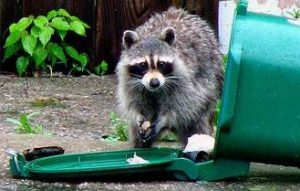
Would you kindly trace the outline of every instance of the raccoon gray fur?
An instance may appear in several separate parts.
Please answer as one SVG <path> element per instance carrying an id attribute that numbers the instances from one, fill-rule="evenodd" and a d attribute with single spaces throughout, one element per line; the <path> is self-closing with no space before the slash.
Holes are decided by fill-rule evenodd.
<path id="1" fill-rule="evenodd" d="M 185 145 L 189 136 L 196 134 L 205 134 L 212 135 L 213 131 L 211 120 L 215 110 L 216 102 L 220 95 L 223 79 L 223 71 L 221 62 L 221 55 L 218 49 L 218 44 L 213 31 L 208 24 L 197 16 L 190 14 L 183 10 L 172 7 L 160 14 L 153 15 L 147 22 L 140 26 L 134 31 L 128 30 L 124 32 L 123 39 L 123 50 L 116 70 L 118 78 L 118 87 L 117 96 L 119 103 L 121 109 L 128 119 L 130 124 L 131 140 L 135 147 L 150 147 L 163 129 L 169 128 L 175 130 L 181 142 Z M 142 125 L 146 122 L 150 122 L 150 129 L 145 129 Z"/>

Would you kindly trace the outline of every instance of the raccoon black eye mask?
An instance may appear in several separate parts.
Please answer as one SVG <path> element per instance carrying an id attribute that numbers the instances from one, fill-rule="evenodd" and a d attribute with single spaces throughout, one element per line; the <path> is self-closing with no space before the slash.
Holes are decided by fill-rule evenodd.
<path id="1" fill-rule="evenodd" d="M 148 69 L 148 65 L 144 62 L 143 62 L 136 64 L 132 65 L 131 64 L 128 68 L 129 75 L 130 74 L 134 77 L 142 78 L 145 73 L 146 73 Z"/>
<path id="2" fill-rule="evenodd" d="M 170 75 L 168 74 L 172 73 L 173 69 L 173 64 L 168 62 L 159 61 L 157 64 L 157 67 L 160 72 L 164 75 Z"/>
<path id="3" fill-rule="evenodd" d="M 146 62 L 143 62 L 132 65 L 129 65 L 128 68 L 128 72 L 134 77 L 142 78 L 144 74 L 146 74 L 149 69 L 149 67 L 147 63 Z M 163 74 L 163 75 L 167 75 L 171 74 L 173 70 L 173 66 L 172 63 L 162 61 L 158 61 L 157 64 L 157 70 Z M 156 70 L 156 68 L 153 68 L 153 70 Z"/>

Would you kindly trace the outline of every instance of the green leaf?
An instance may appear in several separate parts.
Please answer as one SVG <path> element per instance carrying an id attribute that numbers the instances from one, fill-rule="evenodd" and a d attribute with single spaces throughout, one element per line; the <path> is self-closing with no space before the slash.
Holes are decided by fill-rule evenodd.
<path id="1" fill-rule="evenodd" d="M 82 72 L 85 68 L 88 62 L 88 57 L 87 55 L 83 53 L 84 54 L 78 54 L 78 51 L 74 48 L 70 46 L 66 46 L 68 47 L 65 47 L 65 49 L 68 55 L 72 58 L 77 61 L 81 64 L 81 70 Z M 78 69 L 77 67 L 76 70 Z"/>
<path id="2" fill-rule="evenodd" d="M 84 27 L 85 28 L 90 28 L 90 26 L 81 20 L 77 17 L 75 16 L 71 16 L 71 20 L 74 21 L 79 21 Z"/>
<path id="3" fill-rule="evenodd" d="M 62 47 L 55 43 L 49 43 L 48 46 L 52 53 L 59 59 L 64 63 L 66 64 L 66 58 Z"/>
<path id="4" fill-rule="evenodd" d="M 53 54 L 53 57 L 50 53 L 51 57 L 51 65 L 52 67 L 57 63 L 57 59 Z"/>
<path id="5" fill-rule="evenodd" d="M 104 59 L 102 62 L 95 67 L 95 71 L 96 75 L 104 75 L 108 70 L 108 64 Z"/>
<path id="6" fill-rule="evenodd" d="M 20 121 L 16 119 L 8 118 L 7 117 L 6 121 L 12 123 L 14 125 L 18 125 L 16 126 L 22 125 Z"/>
<path id="7" fill-rule="evenodd" d="M 82 69 L 86 69 L 85 68 L 88 62 L 88 56 L 86 54 L 83 54 L 79 55 L 79 61 L 81 65 Z"/>
<path id="8" fill-rule="evenodd" d="M 23 31 L 28 28 L 31 24 L 33 20 L 33 16 L 28 16 L 30 17 L 24 17 L 17 22 L 19 23 L 14 23 L 10 25 L 9 30 L 11 33 L 19 31 L 17 32 L 19 32 Z"/>
<path id="9" fill-rule="evenodd" d="M 71 17 L 71 15 L 64 9 L 59 9 L 58 11 L 58 15 L 66 17 Z"/>
<path id="10" fill-rule="evenodd" d="M 83 70 L 81 66 L 77 65 L 75 65 L 75 70 L 79 72 L 82 72 Z M 74 67 L 74 66 L 73 65 L 73 67 Z"/>
<path id="11" fill-rule="evenodd" d="M 38 26 L 33 26 L 31 29 L 31 33 L 34 37 L 38 38 L 40 33 L 40 28 L 36 27 Z"/>
<path id="12" fill-rule="evenodd" d="M 32 117 L 37 115 L 41 113 L 39 112 L 32 112 L 34 113 L 27 114 L 26 117 L 28 120 L 32 118 Z"/>
<path id="13" fill-rule="evenodd" d="M 44 62 L 48 55 L 48 51 L 46 49 L 39 47 L 33 54 L 33 59 L 35 63 L 36 69 L 39 69 L 42 63 Z"/>
<path id="14" fill-rule="evenodd" d="M 16 31 L 11 33 L 10 34 L 7 38 L 5 42 L 4 48 L 8 47 L 14 44 L 21 39 L 22 35 L 23 34 L 18 31 Z"/>
<path id="15" fill-rule="evenodd" d="M 23 17 L 22 20 L 21 18 L 17 24 L 17 29 L 18 31 L 22 31 L 28 28 L 31 24 L 33 20 L 33 16 L 29 16 L 31 17 Z"/>
<path id="16" fill-rule="evenodd" d="M 76 33 L 82 36 L 85 36 L 85 29 L 81 22 L 77 21 L 72 21 L 70 25 L 70 29 Z"/>
<path id="17" fill-rule="evenodd" d="M 52 22 L 49 24 L 56 29 L 64 31 L 66 31 L 70 29 L 70 25 L 65 21 L 64 22 L 63 18 L 60 17 L 52 19 Z"/>
<path id="18" fill-rule="evenodd" d="M 21 56 L 21 58 L 20 56 L 17 60 L 17 64 L 16 66 L 19 77 L 20 76 L 24 75 L 23 74 L 27 69 L 29 63 L 29 59 L 26 57 Z"/>
<path id="19" fill-rule="evenodd" d="M 9 30 L 11 33 L 17 31 L 18 31 L 18 25 L 15 23 L 14 23 L 10 25 Z"/>
<path id="20" fill-rule="evenodd" d="M 71 16 L 71 20 L 76 21 L 74 20 L 80 21 L 80 19 L 79 18 L 75 16 Z"/>
<path id="21" fill-rule="evenodd" d="M 33 35 L 26 35 L 28 36 L 24 36 L 22 39 L 22 44 L 24 51 L 31 55 L 31 57 L 36 46 L 37 40 Z"/>
<path id="22" fill-rule="evenodd" d="M 63 41 L 67 33 L 67 31 L 57 30 L 57 32 L 62 41 Z"/>
<path id="23" fill-rule="evenodd" d="M 49 26 L 48 26 L 44 28 L 39 35 L 39 39 L 41 42 L 43 46 L 44 46 L 48 43 L 51 38 L 51 37 L 54 33 L 54 29 Z"/>
<path id="24" fill-rule="evenodd" d="M 20 43 L 17 43 L 13 44 L 13 45 L 6 48 L 4 52 L 4 56 L 3 61 L 4 61 L 13 55 L 17 53 L 21 46 Z"/>
<path id="25" fill-rule="evenodd" d="M 66 46 L 68 47 L 65 47 L 66 53 L 72 58 L 78 61 L 79 61 L 79 55 L 76 49 L 70 46 Z"/>
<path id="26" fill-rule="evenodd" d="M 27 117 L 27 115 L 23 114 L 20 116 L 20 121 L 22 125 L 24 125 L 28 124 L 29 120 Z"/>
<path id="27" fill-rule="evenodd" d="M 48 19 L 44 16 L 39 16 L 35 19 L 34 20 L 34 24 L 38 27 L 42 29 L 48 22 Z"/>
<path id="28" fill-rule="evenodd" d="M 108 70 L 108 63 L 104 60 L 103 60 L 100 65 L 100 66 L 101 73 L 99 74 L 104 75 Z"/>
<path id="29" fill-rule="evenodd" d="M 58 15 L 57 11 L 55 10 L 51 10 L 53 11 L 48 12 L 47 17 L 48 20 L 50 20 Z"/>

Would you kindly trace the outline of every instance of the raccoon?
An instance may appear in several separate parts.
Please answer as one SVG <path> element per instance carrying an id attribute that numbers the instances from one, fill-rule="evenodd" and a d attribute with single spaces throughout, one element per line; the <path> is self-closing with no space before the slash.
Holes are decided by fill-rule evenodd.
<path id="1" fill-rule="evenodd" d="M 216 103 L 220 95 L 223 79 L 223 73 L 221 61 L 221 55 L 218 49 L 218 44 L 213 31 L 208 24 L 197 16 L 190 14 L 182 9 L 172 7 L 162 13 L 153 15 L 147 22 L 140 26 L 134 31 L 126 30 L 123 35 L 123 50 L 116 71 L 118 79 L 117 96 L 119 103 L 121 109 L 128 119 L 130 124 L 130 133 L 132 142 L 135 147 L 151 147 L 162 130 L 166 129 L 170 129 L 176 132 L 180 141 L 185 145 L 189 137 L 195 134 L 202 134 L 213 135 L 212 120 Z"/>

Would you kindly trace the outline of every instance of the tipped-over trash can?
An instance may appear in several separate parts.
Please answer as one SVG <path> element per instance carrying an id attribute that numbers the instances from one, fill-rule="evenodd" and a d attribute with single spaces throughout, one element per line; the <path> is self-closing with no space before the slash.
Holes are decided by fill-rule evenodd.
<path id="1" fill-rule="evenodd" d="M 225 81 L 223 92 L 221 112 L 217 132 L 217 136 L 214 156 L 216 160 L 226 159 L 249 162 L 258 162 L 296 166 L 300 166 L 300 53 L 299 49 L 300 43 L 300 26 L 296 24 L 292 24 L 287 18 L 269 15 L 250 12 L 247 11 L 247 1 L 241 0 L 237 6 L 234 24 L 232 30 L 231 42 L 229 51 Z M 237 164 L 236 168 L 240 168 Z"/>

